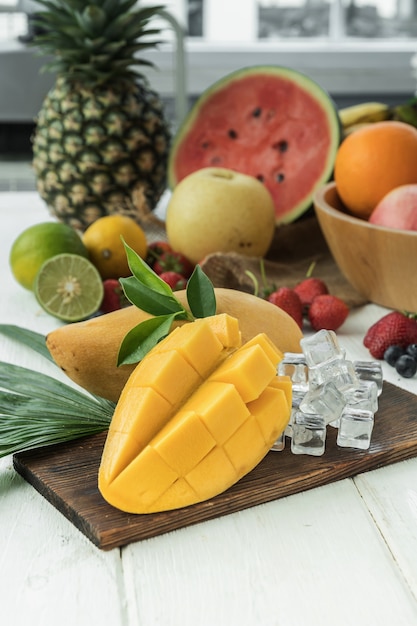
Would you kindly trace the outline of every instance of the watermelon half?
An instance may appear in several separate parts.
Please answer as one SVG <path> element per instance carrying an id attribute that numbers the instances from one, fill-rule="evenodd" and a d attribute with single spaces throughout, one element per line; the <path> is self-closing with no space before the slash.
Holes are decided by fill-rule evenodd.
<path id="1" fill-rule="evenodd" d="M 220 167 L 235 170 L 255 177 L 264 182 L 274 199 L 277 223 L 289 223 L 301 216 L 312 205 L 312 194 L 332 176 L 335 157 L 341 138 L 341 127 L 336 107 L 329 95 L 314 81 L 300 72 L 282 66 L 253 66 L 229 74 L 206 90 L 197 100 L 179 129 L 172 146 L 168 167 L 168 178 L 171 189 L 188 174 L 205 167 Z"/>

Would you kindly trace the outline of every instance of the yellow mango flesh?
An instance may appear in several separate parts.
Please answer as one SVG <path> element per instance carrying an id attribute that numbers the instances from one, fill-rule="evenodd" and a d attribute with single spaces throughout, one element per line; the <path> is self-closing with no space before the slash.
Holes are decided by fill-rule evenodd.
<path id="1" fill-rule="evenodd" d="M 283 355 L 265 334 L 258 335 L 242 346 L 237 320 L 225 314 L 198 320 L 179 327 L 153 349 L 134 370 L 123 390 L 112 420 L 102 457 L 99 473 L 99 488 L 103 496 L 112 506 L 131 513 L 149 513 L 180 508 L 211 498 L 226 490 L 259 463 L 289 422 L 291 402 L 291 382 L 288 377 L 277 377 L 276 368 Z"/>

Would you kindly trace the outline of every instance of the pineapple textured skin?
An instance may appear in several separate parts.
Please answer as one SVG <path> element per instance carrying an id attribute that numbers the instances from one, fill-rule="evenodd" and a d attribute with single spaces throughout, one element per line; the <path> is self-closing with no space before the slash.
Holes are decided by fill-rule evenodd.
<path id="1" fill-rule="evenodd" d="M 39 113 L 33 140 L 33 167 L 36 175 L 38 191 L 53 215 L 75 228 L 83 231 L 94 221 L 104 215 L 118 213 L 131 216 L 138 221 L 154 209 L 166 186 L 167 159 L 170 142 L 169 126 L 164 117 L 162 104 L 156 93 L 143 82 L 122 80 L 109 82 L 91 87 L 60 77 L 47 96 Z"/>

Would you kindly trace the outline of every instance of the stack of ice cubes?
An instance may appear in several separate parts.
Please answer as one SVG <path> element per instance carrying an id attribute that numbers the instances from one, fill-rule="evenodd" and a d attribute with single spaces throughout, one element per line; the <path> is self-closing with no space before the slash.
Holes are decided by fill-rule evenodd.
<path id="1" fill-rule="evenodd" d="M 335 331 L 321 330 L 311 336 L 303 338 L 301 342 L 302 353 L 285 353 L 278 367 L 278 375 L 288 375 L 292 379 L 293 396 L 291 418 L 285 431 L 271 449 L 278 451 L 285 448 L 285 437 L 291 438 L 291 453 L 319 456 L 324 453 L 328 426 L 338 428 L 337 443 L 340 447 L 347 447 L 365 450 L 370 446 L 375 414 L 378 408 L 378 398 L 382 390 L 383 379 L 381 364 L 377 361 L 349 361 L 339 345 Z"/>

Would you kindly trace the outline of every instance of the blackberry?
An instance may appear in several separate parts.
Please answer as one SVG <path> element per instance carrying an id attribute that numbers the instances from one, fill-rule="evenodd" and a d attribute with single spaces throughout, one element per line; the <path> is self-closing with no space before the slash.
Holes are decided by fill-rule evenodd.
<path id="1" fill-rule="evenodd" d="M 412 378 L 416 374 L 417 370 L 417 361 L 413 357 L 408 354 L 402 354 L 397 360 L 395 364 L 395 369 L 399 375 L 405 378 Z"/>
<path id="2" fill-rule="evenodd" d="M 400 357 L 405 354 L 405 350 L 402 346 L 398 345 L 391 345 L 385 350 L 383 358 L 389 365 L 394 366 L 399 358 Z"/>

